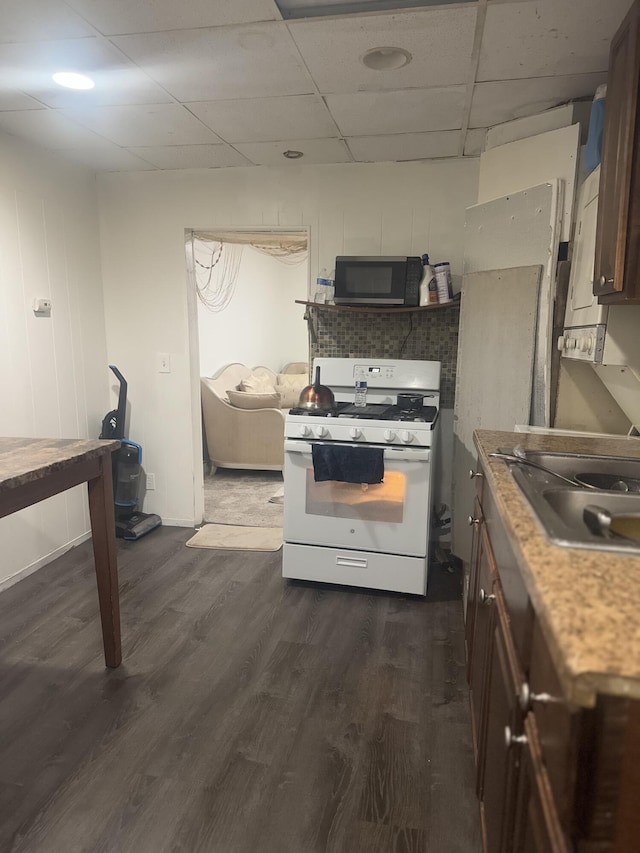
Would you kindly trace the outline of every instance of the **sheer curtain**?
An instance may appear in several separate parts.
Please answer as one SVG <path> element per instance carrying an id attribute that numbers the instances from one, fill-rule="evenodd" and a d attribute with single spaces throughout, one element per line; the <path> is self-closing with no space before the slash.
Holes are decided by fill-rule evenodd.
<path id="1" fill-rule="evenodd" d="M 296 266 L 306 261 L 308 254 L 308 243 L 306 234 L 268 231 L 191 231 L 187 237 L 186 254 L 188 275 L 200 300 L 208 310 L 215 313 L 223 311 L 231 300 L 235 291 L 244 246 L 249 245 L 258 251 L 271 256 L 287 265 Z"/>

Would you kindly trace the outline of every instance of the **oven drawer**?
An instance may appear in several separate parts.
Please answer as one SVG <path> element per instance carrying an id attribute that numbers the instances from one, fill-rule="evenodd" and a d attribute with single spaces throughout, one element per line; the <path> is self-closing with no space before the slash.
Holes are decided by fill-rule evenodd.
<path id="1" fill-rule="evenodd" d="M 352 550 L 291 544 L 285 542 L 283 549 L 283 577 L 293 579 L 319 581 L 344 585 L 408 593 L 425 596 L 427 583 L 427 558 L 416 558 L 363 552 Z"/>

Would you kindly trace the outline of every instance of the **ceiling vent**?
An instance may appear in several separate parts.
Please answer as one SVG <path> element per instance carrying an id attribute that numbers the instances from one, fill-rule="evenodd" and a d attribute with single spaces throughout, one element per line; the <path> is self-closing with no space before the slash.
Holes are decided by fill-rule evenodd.
<path id="1" fill-rule="evenodd" d="M 461 0 L 274 0 L 284 19 L 315 18 L 315 17 L 349 15 L 365 13 L 375 13 L 400 10 L 440 7 L 454 4 L 461 5 Z M 465 0 L 470 5 L 477 5 L 477 0 Z"/>

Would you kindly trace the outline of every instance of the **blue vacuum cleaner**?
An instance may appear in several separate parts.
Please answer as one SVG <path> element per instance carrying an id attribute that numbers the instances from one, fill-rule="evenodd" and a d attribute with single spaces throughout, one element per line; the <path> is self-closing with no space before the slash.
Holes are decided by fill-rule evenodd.
<path id="1" fill-rule="evenodd" d="M 125 423 L 127 392 L 127 382 L 115 365 L 108 365 L 120 383 L 117 409 L 108 412 L 102 422 L 100 439 L 118 439 L 121 443 L 120 449 L 112 455 L 112 468 L 114 496 L 116 537 L 134 542 L 161 525 L 161 519 L 157 514 L 139 512 L 142 465 L 142 446 L 125 438 Z"/>

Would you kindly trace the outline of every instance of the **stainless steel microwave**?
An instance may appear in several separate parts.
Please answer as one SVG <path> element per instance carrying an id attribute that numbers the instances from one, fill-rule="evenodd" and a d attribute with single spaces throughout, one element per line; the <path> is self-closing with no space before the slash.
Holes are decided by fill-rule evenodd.
<path id="1" fill-rule="evenodd" d="M 422 260 L 418 257 L 394 256 L 336 256 L 334 301 L 336 305 L 393 307 L 406 306 L 412 307 L 419 305 L 419 289 L 423 271 Z"/>

